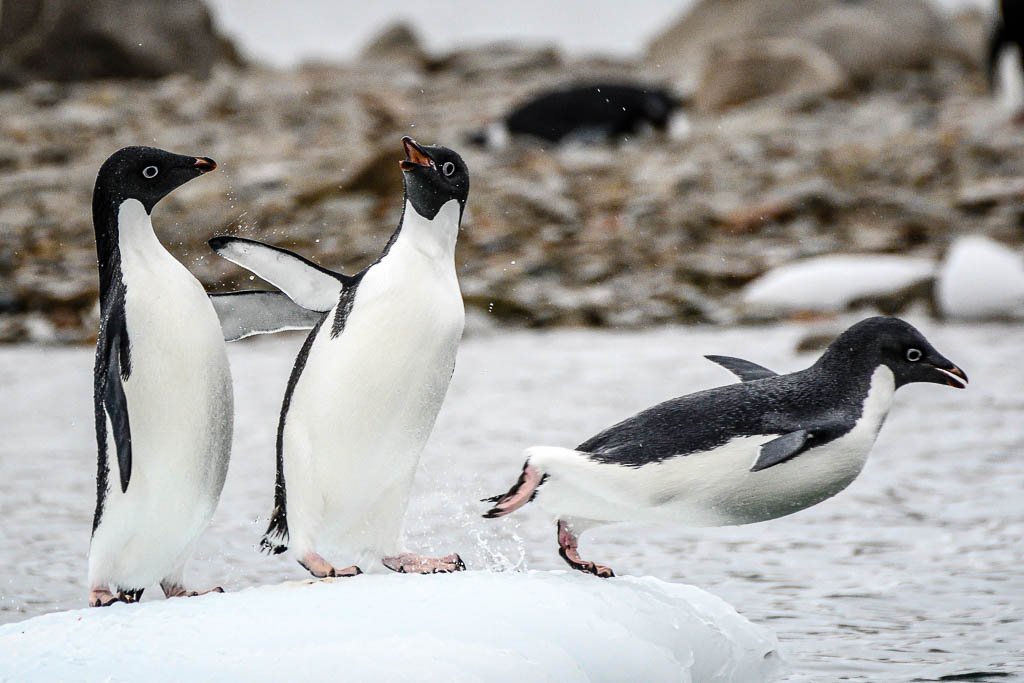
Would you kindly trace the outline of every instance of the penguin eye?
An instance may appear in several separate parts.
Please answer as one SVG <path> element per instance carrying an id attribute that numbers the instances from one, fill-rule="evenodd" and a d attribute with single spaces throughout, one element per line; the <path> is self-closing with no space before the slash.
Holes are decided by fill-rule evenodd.
<path id="1" fill-rule="evenodd" d="M 922 353 L 919 349 L 913 348 L 907 349 L 906 356 L 907 360 L 911 362 L 915 362 L 921 359 Z"/>
<path id="2" fill-rule="evenodd" d="M 452 162 L 445 162 L 442 166 L 442 171 L 445 176 L 450 176 L 454 173 L 455 167 Z"/>
<path id="3" fill-rule="evenodd" d="M 143 176 L 147 179 L 151 179 L 157 175 L 159 171 L 156 166 L 151 165 L 144 168 L 142 172 Z"/>

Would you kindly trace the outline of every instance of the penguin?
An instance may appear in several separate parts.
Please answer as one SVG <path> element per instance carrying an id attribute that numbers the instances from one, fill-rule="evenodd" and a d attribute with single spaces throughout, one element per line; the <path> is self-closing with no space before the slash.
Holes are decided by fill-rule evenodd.
<path id="1" fill-rule="evenodd" d="M 1003 106 L 1018 123 L 1024 123 L 1024 3 L 1019 0 L 1000 0 L 998 18 L 989 39 L 989 46 L 986 63 L 990 89 L 1001 96 Z"/>
<path id="2" fill-rule="evenodd" d="M 615 576 L 610 567 L 580 558 L 578 536 L 595 525 L 624 521 L 653 521 L 701 527 L 749 524 L 785 516 L 824 501 L 846 488 L 859 474 L 887 414 L 896 388 L 914 382 L 932 382 L 964 389 L 968 379 L 963 371 L 943 356 L 913 326 L 897 318 L 875 317 L 860 321 L 839 336 L 812 367 L 783 376 L 745 360 L 720 356 L 710 358 L 741 378 L 741 383 L 711 389 L 662 402 L 603 431 L 574 448 L 530 447 L 518 481 L 507 493 L 484 500 L 495 504 L 483 517 L 503 517 L 533 500 L 555 516 L 560 556 L 574 569 L 604 577 Z"/>
<path id="3" fill-rule="evenodd" d="M 98 173 L 92 203 L 99 269 L 101 318 L 95 357 L 94 390 L 95 423 L 98 449 L 97 497 L 88 562 L 89 602 L 92 607 L 139 600 L 145 588 L 158 582 L 168 598 L 195 594 L 183 585 L 183 569 L 217 505 L 227 472 L 233 427 L 233 398 L 231 378 L 220 323 L 203 286 L 159 243 L 150 218 L 156 204 L 177 187 L 217 168 L 213 159 L 187 156 L 147 147 L 125 147 L 106 159 Z"/>
<path id="4" fill-rule="evenodd" d="M 406 158 L 399 163 L 404 183 L 404 213 L 378 259 L 352 276 L 328 270 L 286 250 L 239 237 L 221 236 L 209 241 L 213 251 L 267 280 L 303 308 L 321 313 L 295 361 L 283 401 L 277 435 L 277 472 L 273 513 L 260 547 L 270 554 L 288 551 L 316 578 L 352 576 L 379 565 L 400 573 L 454 572 L 466 568 L 457 553 L 433 559 L 407 551 L 403 545 L 403 522 L 417 464 L 448 389 L 464 324 L 464 308 L 454 263 L 454 251 L 469 190 L 469 171 L 459 154 L 442 146 L 422 146 L 407 136 L 402 140 Z"/>
<path id="5" fill-rule="evenodd" d="M 504 148 L 512 136 L 521 136 L 555 144 L 571 140 L 594 143 L 606 143 L 623 136 L 636 134 L 649 127 L 661 132 L 667 131 L 671 114 L 683 104 L 680 99 L 665 89 L 636 85 L 613 83 L 592 83 L 544 92 L 517 107 L 501 120 L 484 129 L 470 133 L 466 141 L 472 145 Z"/>

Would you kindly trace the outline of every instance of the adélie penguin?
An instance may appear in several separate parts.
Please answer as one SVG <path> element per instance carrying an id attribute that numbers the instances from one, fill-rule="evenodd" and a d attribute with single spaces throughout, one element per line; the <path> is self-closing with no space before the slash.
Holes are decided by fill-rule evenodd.
<path id="1" fill-rule="evenodd" d="M 403 522 L 419 457 L 432 430 L 449 385 L 464 324 L 464 309 L 454 263 L 454 250 L 469 189 L 469 171 L 458 153 L 440 146 L 421 146 L 409 137 L 402 138 L 406 157 L 400 164 L 405 189 L 404 212 L 398 227 L 375 262 L 354 276 L 332 272 L 285 250 L 242 238 L 222 236 L 209 241 L 215 252 L 267 280 L 304 308 L 322 312 L 296 359 L 281 409 L 277 439 L 277 476 L 272 516 L 261 546 L 272 554 L 290 550 L 301 565 L 316 577 L 351 576 L 382 564 L 393 571 L 413 573 L 447 572 L 465 569 L 457 554 L 434 558 L 408 552 L 403 545 Z"/>
<path id="2" fill-rule="evenodd" d="M 998 17 L 989 38 L 986 66 L 991 90 L 999 95 L 1002 106 L 1015 122 L 1024 124 L 1024 3 L 1020 0 L 1001 0 L 998 4 Z"/>
<path id="3" fill-rule="evenodd" d="M 98 452 L 97 499 L 89 557 L 90 606 L 104 606 L 116 601 L 136 602 L 146 587 L 159 582 L 166 596 L 196 595 L 183 586 L 184 567 L 216 507 L 225 480 L 232 438 L 233 402 L 231 379 L 220 322 L 201 284 L 158 241 L 150 218 L 155 205 L 175 188 L 217 167 L 210 158 L 179 155 L 148 147 L 126 147 L 109 157 L 99 170 L 94 191 L 93 212 L 99 266 L 101 317 L 95 362 L 94 395 Z"/>
<path id="4" fill-rule="evenodd" d="M 914 382 L 933 382 L 963 389 L 967 381 L 965 373 L 938 352 L 917 329 L 897 318 L 876 317 L 863 320 L 841 334 L 812 367 L 783 376 L 743 359 L 708 356 L 742 378 L 742 383 L 705 390 L 658 404 L 603 431 L 574 448 L 530 447 L 518 482 L 506 493 L 486 500 L 495 504 L 484 517 L 502 517 L 534 500 L 556 518 L 560 555 L 575 569 L 605 577 L 614 576 L 611 568 L 582 559 L 578 550 L 578 535 L 596 525 L 622 521 L 652 521 L 694 526 L 721 526 L 747 524 L 785 516 L 816 504 L 842 491 L 858 476 L 888 412 L 896 388 Z"/>

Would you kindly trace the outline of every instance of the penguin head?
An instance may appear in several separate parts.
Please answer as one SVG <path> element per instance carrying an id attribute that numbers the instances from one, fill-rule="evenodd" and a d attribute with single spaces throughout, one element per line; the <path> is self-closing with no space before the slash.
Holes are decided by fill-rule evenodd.
<path id="1" fill-rule="evenodd" d="M 897 388 L 906 384 L 920 382 L 943 384 L 956 388 L 965 388 L 968 381 L 966 374 L 957 366 L 937 351 L 925 337 L 913 326 L 899 318 L 878 316 L 866 319 L 854 325 L 837 338 L 829 347 L 820 362 L 831 366 L 836 370 L 867 365 L 871 370 L 884 365 L 893 372 Z"/>
<path id="2" fill-rule="evenodd" d="M 410 137 L 406 136 L 402 140 L 406 156 L 400 163 L 403 176 L 406 198 L 418 214 L 429 220 L 433 219 L 444 205 L 453 199 L 458 201 L 460 208 L 460 216 L 465 207 L 469 189 L 469 171 L 459 154 L 447 148 L 439 146 L 422 146 Z"/>
<path id="3" fill-rule="evenodd" d="M 210 158 L 181 155 L 154 148 L 133 146 L 123 148 L 109 157 L 100 168 L 97 178 L 95 194 L 96 198 L 110 199 L 115 207 L 128 199 L 137 199 L 145 208 L 147 213 L 151 213 L 153 208 L 162 198 L 181 185 L 216 168 L 216 163 Z"/>

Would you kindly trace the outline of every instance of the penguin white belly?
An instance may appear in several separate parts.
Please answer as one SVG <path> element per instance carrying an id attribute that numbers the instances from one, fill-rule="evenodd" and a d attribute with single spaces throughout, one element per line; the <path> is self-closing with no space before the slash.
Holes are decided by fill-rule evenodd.
<path id="1" fill-rule="evenodd" d="M 341 335 L 331 338 L 335 311 L 329 313 L 310 348 L 303 371 L 295 387 L 283 429 L 284 465 L 289 545 L 298 554 L 322 548 L 344 562 L 374 569 L 382 556 L 401 551 L 402 523 L 418 459 L 430 434 L 450 382 L 464 320 L 464 309 L 452 260 L 432 257 L 399 239 L 384 258 L 367 272 L 359 284 Z"/>
<path id="2" fill-rule="evenodd" d="M 738 437 L 713 450 L 670 458 L 658 463 L 633 467 L 598 462 L 569 449 L 537 448 L 527 451 L 530 462 L 551 477 L 538 491 L 537 502 L 561 517 L 604 522 L 627 521 L 656 521 L 698 526 L 714 526 L 747 524 L 784 516 L 819 503 L 843 490 L 859 475 L 891 403 L 896 386 L 892 372 L 884 367 L 876 370 L 858 422 L 843 436 L 778 465 L 756 472 L 750 472 L 763 444 L 780 435 Z"/>
<path id="3" fill-rule="evenodd" d="M 94 586 L 106 582 L 124 589 L 144 588 L 179 571 L 213 514 L 225 479 L 232 437 L 233 399 L 230 373 L 219 322 L 205 291 L 189 272 L 160 246 L 131 244 L 133 236 L 122 236 L 121 267 L 126 290 L 125 314 L 131 352 L 131 374 L 124 383 L 132 441 L 132 468 L 127 492 L 121 493 L 118 459 L 108 419 L 109 488 L 90 552 L 90 580 Z"/>
<path id="4" fill-rule="evenodd" d="M 1002 107 L 1008 114 L 1017 114 L 1024 111 L 1024 66 L 1022 62 L 1024 56 L 1016 45 L 1008 45 L 1002 49 L 998 58 L 996 68 L 997 87 Z"/>

